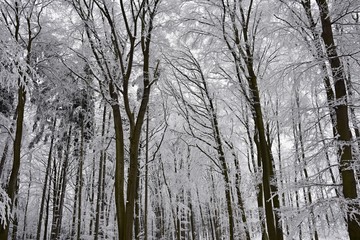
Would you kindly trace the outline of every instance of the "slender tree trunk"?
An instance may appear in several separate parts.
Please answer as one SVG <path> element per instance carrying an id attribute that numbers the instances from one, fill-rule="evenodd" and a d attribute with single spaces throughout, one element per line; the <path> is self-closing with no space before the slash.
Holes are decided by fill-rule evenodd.
<path id="1" fill-rule="evenodd" d="M 264 240 L 268 240 L 268 236 L 266 230 L 266 226 L 264 216 L 265 214 L 263 200 L 264 202 L 263 193 L 263 188 L 262 183 L 260 180 L 255 187 L 257 188 L 257 206 L 259 217 L 261 232 L 261 239 Z M 250 152 L 248 158 L 248 162 L 252 161 L 251 162 L 253 166 L 255 177 L 256 175 L 255 179 L 260 173 L 260 169 L 262 168 L 260 155 L 257 155 L 257 162 L 255 162 L 254 145 L 252 137 L 250 131 L 249 120 L 247 114 L 245 117 L 245 125 L 247 134 L 249 149 Z M 259 144 L 256 136 L 255 135 L 254 140 L 256 148 L 259 148 L 258 144 Z M 249 170 L 251 169 L 249 166 Z"/>
<path id="2" fill-rule="evenodd" d="M 298 159 L 300 167 L 301 166 L 303 166 L 303 174 L 306 182 L 309 178 L 309 176 L 307 170 L 307 165 L 305 155 L 305 150 L 303 137 L 303 133 L 301 120 L 300 109 L 300 102 L 299 93 L 298 89 L 295 90 L 295 94 L 296 110 L 297 114 L 295 119 L 297 120 L 297 126 L 293 126 L 297 128 L 297 130 L 298 134 L 297 134 L 299 145 L 300 143 L 300 151 Z M 309 218 L 308 221 L 309 221 L 310 235 L 312 231 L 316 240 L 318 239 L 318 233 L 316 228 L 316 224 L 313 212 L 311 209 Z M 308 202 L 311 206 L 313 202 L 311 192 L 311 188 L 309 187 L 304 187 L 303 189 L 305 202 Z M 314 227 L 314 229 L 311 228 Z"/>
<path id="3" fill-rule="evenodd" d="M 240 213 L 244 231 L 245 235 L 245 239 L 250 240 L 250 234 L 249 229 L 247 224 L 247 220 L 245 212 L 244 202 L 242 197 L 241 188 L 241 171 L 239 163 L 239 160 L 238 160 L 233 148 L 231 144 L 229 147 L 231 148 L 233 157 L 234 157 L 234 163 L 236 171 L 235 176 L 235 185 L 237 197 Z"/>
<path id="4" fill-rule="evenodd" d="M 27 232 L 27 215 L 30 198 L 30 195 L 32 179 L 32 172 L 30 168 L 29 172 L 28 187 L 26 201 L 24 212 L 23 229 L 22 235 L 22 239 L 28 239 Z M 31 162 L 30 163 L 31 165 Z"/>
<path id="5" fill-rule="evenodd" d="M 176 204 L 177 202 L 176 207 L 176 240 L 181 240 L 182 227 L 181 224 L 181 210 L 179 210 L 179 205 L 182 204 L 183 204 L 180 199 L 179 195 L 177 195 L 176 198 Z"/>
<path id="6" fill-rule="evenodd" d="M 187 235 L 189 228 L 189 226 L 187 216 L 187 209 L 183 207 L 180 210 L 180 234 L 181 238 L 179 239 L 184 240 L 189 238 L 189 236 Z M 184 189 L 184 187 L 181 191 L 180 196 L 180 203 L 183 205 L 181 206 L 186 206 L 186 193 Z"/>
<path id="7" fill-rule="evenodd" d="M 206 220 L 205 219 L 205 214 L 200 200 L 198 187 L 196 187 L 197 200 L 200 214 L 201 220 L 201 227 L 198 233 L 202 233 L 202 236 L 205 238 L 207 238 L 208 234 L 207 235 L 208 229 L 208 224 Z M 200 239 L 200 236 L 199 237 Z"/>
<path id="8" fill-rule="evenodd" d="M 273 173 L 272 167 L 273 168 L 271 160 L 272 160 L 270 153 L 269 147 L 265 136 L 265 131 L 260 104 L 259 94 L 256 83 L 254 78 L 253 84 L 255 84 L 252 88 L 253 96 L 255 96 L 253 100 L 254 116 L 255 125 L 257 130 L 259 144 L 257 144 L 258 148 L 258 154 L 261 158 L 263 171 L 263 189 L 265 206 L 266 222 L 269 238 L 270 239 L 278 239 L 282 237 L 282 231 L 280 232 L 281 227 L 276 223 L 275 219 L 275 215 L 272 203 L 272 193 L 275 191 L 270 183 L 273 176 L 272 171 Z"/>
<path id="9" fill-rule="evenodd" d="M 91 187 L 89 197 L 89 202 L 91 206 L 90 212 L 93 213 L 92 217 L 90 218 L 89 229 L 89 235 L 92 236 L 93 236 L 94 224 L 96 220 L 96 216 L 97 214 L 96 210 L 97 202 L 96 204 L 94 203 L 95 199 L 95 192 L 96 186 L 95 182 L 96 174 L 96 160 L 95 149 L 93 149 L 93 155 L 92 168 Z M 96 199 L 97 201 L 100 199 Z M 98 184 L 100 184 L 99 181 Z"/>
<path id="10" fill-rule="evenodd" d="M 135 217 L 134 226 L 134 230 L 135 236 L 133 237 L 137 240 L 140 240 L 141 226 L 140 219 L 141 211 L 140 207 L 141 209 L 141 186 L 140 188 L 141 182 L 140 171 L 138 171 L 138 173 L 136 183 L 136 187 L 137 189 L 135 199 L 135 214 L 134 219 Z"/>
<path id="11" fill-rule="evenodd" d="M 232 240 L 234 239 L 234 223 L 233 212 L 231 196 L 231 192 L 230 187 L 231 189 L 231 184 L 229 176 L 228 168 L 224 154 L 225 154 L 222 148 L 222 145 L 218 145 L 218 150 L 219 158 L 222 168 L 222 173 L 225 183 L 225 196 L 228 214 L 229 228 L 229 239 Z"/>
<path id="12" fill-rule="evenodd" d="M 253 1 L 251 1 L 249 5 L 249 10 L 244 10 L 243 5 L 238 5 L 240 14 L 237 17 L 236 13 L 229 9 L 223 0 L 223 23 L 223 37 L 232 55 L 235 66 L 236 72 L 240 87 L 246 93 L 241 74 L 244 69 L 240 68 L 243 64 L 246 71 L 246 76 L 248 87 L 249 96 L 247 98 L 251 107 L 256 133 L 258 139 L 257 150 L 258 154 L 261 158 L 263 171 L 262 184 L 264 196 L 266 221 L 268 235 L 271 240 L 283 240 L 282 226 L 274 210 L 280 206 L 277 194 L 277 187 L 275 184 L 271 184 L 272 178 L 275 178 L 273 167 L 273 158 L 269 143 L 267 142 L 266 133 L 263 116 L 259 88 L 258 90 L 257 76 L 254 69 L 254 60 L 253 49 L 250 43 L 251 41 L 251 27 L 247 18 L 249 20 Z M 225 16 L 230 17 L 232 30 L 231 36 L 234 37 L 230 40 L 226 31 L 225 20 Z M 243 51 L 238 51 L 240 50 L 233 45 L 238 46 L 244 41 Z M 237 24 L 238 18 L 241 19 L 240 26 L 240 32 Z M 249 15 L 245 16 L 245 11 Z M 272 193 L 275 194 L 273 199 Z"/>
<path id="13" fill-rule="evenodd" d="M 75 187 L 74 198 L 74 202 L 72 218 L 71 231 L 71 237 L 72 239 L 76 239 L 76 232 L 77 214 L 78 197 L 79 185 L 79 164 L 78 166 L 76 180 Z"/>
<path id="14" fill-rule="evenodd" d="M 61 171 L 60 162 L 58 166 L 57 167 L 55 158 L 54 157 L 53 166 L 54 171 L 53 176 L 53 190 L 52 199 L 53 197 L 52 206 L 52 220 L 51 224 L 50 237 L 54 236 L 56 235 L 55 230 L 56 226 L 58 219 L 59 200 L 60 198 L 60 184 L 61 186 L 60 179 L 60 169 Z M 62 158 L 62 154 L 61 149 L 57 149 L 58 152 L 57 156 L 60 161 Z"/>
<path id="15" fill-rule="evenodd" d="M 47 191 L 46 205 L 45 212 L 45 216 L 44 229 L 43 240 L 46 240 L 47 238 L 48 226 L 49 214 L 50 208 L 49 210 L 50 196 L 50 187 Z M 52 180 L 51 177 L 51 172 L 49 178 L 49 182 L 50 184 Z M 38 238 L 37 240 L 39 240 Z"/>
<path id="16" fill-rule="evenodd" d="M 331 180 L 334 185 L 338 184 L 336 179 L 335 174 L 332 168 L 334 167 L 331 163 L 330 157 L 329 154 L 328 147 L 325 141 L 325 137 L 323 128 L 321 122 L 320 108 L 319 107 L 317 102 L 316 100 L 317 114 L 317 124 L 319 131 L 321 141 L 325 150 L 324 152 L 326 161 L 327 167 L 329 170 Z M 335 194 L 338 198 L 340 195 L 340 194 L 337 188 L 334 188 Z"/>
<path id="17" fill-rule="evenodd" d="M 170 205 L 173 221 L 173 237 L 174 239 L 177 235 L 178 228 L 177 227 L 177 212 L 174 206 L 175 206 L 174 201 L 173 203 L 173 198 L 171 189 L 168 183 L 167 184 L 167 179 L 165 174 L 165 170 L 160 156 L 161 172 L 162 170 L 162 172 L 164 183 L 167 189 L 169 195 Z M 164 216 L 163 214 L 162 216 Z"/>
<path id="18" fill-rule="evenodd" d="M 4 178 L 3 177 L 3 172 L 6 160 L 8 154 L 9 146 L 9 139 L 7 138 L 5 143 L 2 155 L 0 162 L 0 179 Z M 3 185 L 2 187 L 4 187 Z"/>
<path id="19" fill-rule="evenodd" d="M 189 234 L 190 235 L 192 240 L 196 240 L 197 238 L 197 234 L 195 218 L 195 213 L 193 209 L 192 201 L 191 197 L 191 193 L 189 190 L 188 195 L 188 201 L 189 213 L 190 223 L 191 231 L 191 235 Z"/>
<path id="20" fill-rule="evenodd" d="M 157 239 L 161 239 L 164 235 L 165 228 L 163 224 L 162 203 L 161 189 L 162 185 L 161 181 L 160 172 L 162 172 L 164 177 L 165 177 L 163 172 L 161 171 L 162 169 L 162 163 L 158 164 L 157 174 L 154 179 L 155 183 L 154 192 L 155 199 L 152 203 L 154 211 L 155 219 L 154 218 L 155 223 L 155 227 L 153 236 Z"/>
<path id="21" fill-rule="evenodd" d="M 260 180 L 257 186 L 258 189 L 257 200 L 259 212 L 259 218 L 261 222 L 262 237 L 262 240 L 269 240 L 269 236 L 267 231 L 266 216 L 264 205 L 264 193 L 262 180 L 261 182 Z M 257 167 L 255 165 L 254 168 L 257 168 L 256 173 L 258 174 L 261 171 L 262 165 L 261 157 L 258 153 L 257 158 Z M 259 149 L 259 142 L 256 136 L 254 138 L 256 148 Z"/>
<path id="22" fill-rule="evenodd" d="M 56 125 L 56 120 L 55 118 L 53 125 L 53 132 L 51 138 L 50 147 L 48 155 L 46 170 L 44 184 L 43 188 L 41 201 L 40 206 L 39 216 L 37 228 L 36 240 L 40 240 L 41 234 L 42 223 L 44 207 L 45 206 L 46 192 L 48 191 L 47 187 L 48 185 L 50 172 L 51 170 L 51 166 L 52 154 L 54 142 L 55 135 L 54 133 Z"/>
<path id="23" fill-rule="evenodd" d="M 81 238 L 81 227 L 82 217 L 81 219 L 82 214 L 81 207 L 82 199 L 83 179 L 83 168 L 85 152 L 84 139 L 84 122 L 82 122 L 81 125 L 81 132 L 80 153 L 79 164 L 78 177 L 79 181 L 78 190 L 78 197 L 77 222 L 77 239 L 80 240 Z"/>
<path id="24" fill-rule="evenodd" d="M 54 209 L 52 226 L 51 231 L 51 239 L 56 240 L 60 238 L 60 234 L 62 221 L 62 215 L 64 203 L 65 194 L 66 190 L 67 178 L 66 174 L 68 169 L 70 150 L 71 143 L 72 125 L 70 125 L 68 130 L 67 137 L 66 150 L 63 163 L 61 168 L 61 172 L 59 178 L 55 179 L 59 182 L 58 183 L 55 190 L 54 188 L 55 197 L 54 195 Z"/>
<path id="25" fill-rule="evenodd" d="M 106 118 L 106 113 L 107 111 L 106 104 L 104 104 L 102 123 L 101 133 L 102 141 L 100 155 L 99 167 L 98 176 L 98 180 L 97 199 L 96 204 L 95 219 L 94 240 L 97 240 L 100 236 L 104 235 L 103 234 L 100 228 L 100 221 L 101 217 L 104 213 L 103 214 L 103 209 L 101 209 L 101 205 L 102 205 L 104 200 L 103 197 L 103 192 L 104 190 L 103 185 L 104 175 L 103 177 L 105 155 L 104 145 Z"/>
<path id="26" fill-rule="evenodd" d="M 217 234 L 216 220 L 212 215 L 210 208 L 210 206 L 207 207 L 208 213 L 208 219 L 209 223 L 211 230 L 210 228 L 212 239 L 216 239 L 216 240 L 220 239 L 218 235 Z"/>
<path id="27" fill-rule="evenodd" d="M 149 158 L 149 110 L 147 107 L 146 118 L 146 127 L 145 146 L 145 187 L 145 193 L 144 220 L 144 240 L 147 240 L 148 238 L 148 176 L 149 168 L 148 170 Z"/>
<path id="28" fill-rule="evenodd" d="M 232 240 L 234 239 L 234 230 L 235 226 L 234 219 L 231 192 L 231 181 L 230 181 L 228 165 L 225 157 L 224 146 L 218 122 L 218 118 L 214 104 L 208 88 L 206 80 L 203 74 L 201 74 L 203 88 L 200 90 L 204 92 L 208 103 L 207 110 L 208 115 L 212 125 L 213 136 L 215 144 L 215 148 L 217 152 L 217 157 L 219 161 L 221 167 L 221 171 L 225 184 L 225 195 L 228 214 L 229 230 L 229 239 Z M 196 64 L 196 60 L 194 58 L 195 62 Z M 201 69 L 198 70 L 201 72 Z"/>

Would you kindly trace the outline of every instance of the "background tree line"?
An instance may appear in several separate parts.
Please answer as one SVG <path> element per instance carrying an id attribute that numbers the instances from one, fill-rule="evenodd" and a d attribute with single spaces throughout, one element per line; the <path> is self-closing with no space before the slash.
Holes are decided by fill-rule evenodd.
<path id="1" fill-rule="evenodd" d="M 360 135 L 359 124 L 359 20 L 360 2 L 353 0 L 206 0 L 62 0 L 3 0 L 0 4 L 0 177 L 0 214 L 1 220 L 0 239 L 206 239 L 357 239 L 360 233 L 359 172 Z"/>

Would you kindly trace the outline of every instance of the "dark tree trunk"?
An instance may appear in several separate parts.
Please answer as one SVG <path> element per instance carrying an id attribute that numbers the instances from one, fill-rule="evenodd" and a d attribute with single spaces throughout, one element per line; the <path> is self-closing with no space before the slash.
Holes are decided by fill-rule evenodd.
<path id="1" fill-rule="evenodd" d="M 137 188 L 135 200 L 135 214 L 134 218 L 135 218 L 134 230 L 135 236 L 133 237 L 137 240 L 140 240 L 141 226 L 140 220 L 141 218 L 141 186 L 140 188 L 141 182 L 140 171 L 138 171 L 138 174 L 136 182 L 136 188 Z"/>
<path id="2" fill-rule="evenodd" d="M 24 85 L 20 85 L 18 91 L 17 119 L 16 120 L 16 129 L 13 150 L 14 148 L 13 159 L 13 164 L 9 181 L 7 188 L 7 193 L 10 199 L 12 204 L 14 205 L 16 191 L 17 187 L 17 183 L 18 175 L 20 167 L 21 151 L 22 135 L 23 131 L 24 113 L 26 98 L 26 93 Z M 1 224 L 0 229 L 0 239 L 7 239 L 8 235 L 9 227 L 8 223 L 5 228 Z M 19 85 L 21 80 L 19 78 Z"/>
<path id="3" fill-rule="evenodd" d="M 76 239 L 80 240 L 81 238 L 81 227 L 82 217 L 81 219 L 82 214 L 81 207 L 82 199 L 83 179 L 83 168 L 85 152 L 84 137 L 84 124 L 82 121 L 81 125 L 80 138 L 81 136 L 80 148 L 79 165 L 78 170 L 78 174 L 77 179 L 78 177 L 77 183 L 78 181 L 77 188 L 78 188 L 77 193 L 78 197 L 77 216 L 77 222 Z"/>
<path id="4" fill-rule="evenodd" d="M 14 217 L 12 223 L 12 228 L 11 239 L 13 240 L 17 240 L 18 230 L 19 225 L 18 212 L 15 211 L 14 213 Z M 14 204 L 13 209 L 17 209 L 18 207 L 18 198 L 15 198 L 15 200 Z M 17 187 L 16 192 L 15 194 L 17 195 L 19 188 L 19 182 L 17 182 Z"/>
<path id="5" fill-rule="evenodd" d="M 149 166 L 148 168 L 149 160 L 149 110 L 147 107 L 146 118 L 146 127 L 145 146 L 145 181 L 144 185 L 145 189 L 144 216 L 144 240 L 147 240 L 148 238 L 148 186 L 148 178 Z"/>
<path id="6" fill-rule="evenodd" d="M 50 196 L 50 187 L 47 192 L 46 205 L 45 212 L 45 216 L 44 229 L 43 240 L 46 240 L 47 239 L 48 225 L 49 218 L 49 214 L 50 208 L 49 210 Z M 51 183 L 51 175 L 50 173 L 49 183 Z"/>
<path id="7" fill-rule="evenodd" d="M 336 105 L 335 111 L 337 120 L 336 129 L 338 135 L 337 139 L 339 143 L 339 157 L 340 169 L 342 180 L 343 193 L 344 197 L 348 202 L 346 213 L 347 217 L 348 233 L 351 240 L 359 239 L 360 228 L 359 221 L 360 223 L 359 207 L 358 203 L 353 203 L 358 199 L 357 191 L 356 180 L 352 164 L 354 160 L 352 155 L 351 142 L 352 138 L 349 123 L 346 86 L 345 81 L 345 73 L 339 57 L 337 53 L 336 47 L 333 35 L 332 26 L 328 5 L 326 0 L 316 0 L 319 9 L 322 28 L 322 38 L 325 44 L 327 57 L 331 67 L 332 75 L 334 80 Z"/>
<path id="8" fill-rule="evenodd" d="M 270 144 L 267 140 L 261 103 L 260 94 L 258 87 L 257 76 L 254 69 L 254 58 L 251 33 L 249 32 L 253 26 L 250 26 L 249 20 L 253 3 L 251 0 L 248 6 L 249 10 L 245 10 L 242 5 L 238 5 L 239 9 L 239 15 L 228 8 L 223 0 L 223 23 L 223 37 L 232 55 L 236 70 L 237 77 L 239 82 L 240 88 L 243 89 L 243 93 L 250 92 L 246 97 L 250 105 L 256 132 L 256 138 L 258 139 L 257 150 L 262 162 L 263 175 L 262 178 L 262 186 L 263 190 L 267 230 L 269 238 L 273 240 L 282 240 L 283 236 L 282 227 L 279 221 L 279 217 L 275 212 L 275 208 L 281 207 L 276 193 L 277 191 L 277 186 L 271 182 L 275 176 L 273 168 L 273 158 Z M 231 21 L 231 32 L 232 39 L 228 37 L 225 21 L 225 16 L 229 17 Z M 242 79 L 241 73 L 244 73 L 246 77 L 248 87 L 248 91 L 245 90 L 245 85 Z M 239 51 L 239 49 L 233 46 L 239 46 L 242 42 L 244 43 L 243 47 L 243 51 Z M 240 66 L 244 65 L 246 72 Z M 240 24 L 236 22 L 240 20 Z M 275 194 L 273 199 L 272 194 Z M 243 60 L 244 64 L 240 61 Z"/>

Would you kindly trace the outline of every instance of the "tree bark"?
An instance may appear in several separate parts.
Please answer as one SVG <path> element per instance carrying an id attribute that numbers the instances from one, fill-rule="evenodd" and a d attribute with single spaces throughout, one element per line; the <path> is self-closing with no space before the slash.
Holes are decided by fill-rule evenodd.
<path id="1" fill-rule="evenodd" d="M 248 91 L 243 91 L 243 93 L 250 92 L 246 97 L 251 107 L 251 111 L 253 116 L 253 120 L 255 124 L 256 136 L 258 140 L 257 149 L 258 154 L 261 158 L 263 171 L 262 182 L 265 206 L 266 224 L 269 239 L 283 240 L 282 226 L 279 220 L 279 216 L 275 215 L 274 209 L 279 207 L 279 202 L 277 194 L 276 196 L 277 188 L 276 184 L 271 184 L 271 180 L 275 177 L 273 166 L 273 158 L 270 146 L 266 138 L 266 131 L 263 118 L 260 94 L 258 87 L 257 78 L 254 68 L 254 56 L 252 42 L 249 30 L 251 28 L 249 21 L 253 2 L 251 1 L 248 6 L 249 10 L 245 10 L 241 4 L 238 5 L 240 14 L 236 15 L 235 11 L 230 10 L 223 0 L 222 5 L 223 17 L 222 21 L 223 37 L 233 57 L 237 76 L 239 83 L 241 89 L 245 89 L 241 74 L 242 73 L 245 75 L 248 86 Z M 231 29 L 232 33 L 228 34 L 233 38 L 228 37 L 225 21 L 226 17 L 230 18 Z M 239 51 L 238 47 L 242 42 L 244 51 Z M 243 64 L 245 69 L 240 68 Z M 272 193 L 275 194 L 273 199 Z M 243 60 L 244 64 L 240 61 Z"/>
<path id="2" fill-rule="evenodd" d="M 4 176 L 2 176 L 6 160 L 8 154 L 9 146 L 9 139 L 7 138 L 5 143 L 2 155 L 0 162 L 0 179 L 4 178 L 2 177 Z M 2 187 L 4 187 L 3 185 Z"/>
<path id="3" fill-rule="evenodd" d="M 67 177 L 66 173 L 68 169 L 70 149 L 71 143 L 72 125 L 70 123 L 69 129 L 67 133 L 67 137 L 65 154 L 61 169 L 60 176 L 59 175 L 57 179 L 57 183 L 54 190 L 54 199 L 53 220 L 51 230 L 51 239 L 57 240 L 60 238 L 60 234 L 62 221 L 62 216 L 64 204 L 64 200 L 66 191 Z"/>
<path id="4" fill-rule="evenodd" d="M 328 5 L 326 0 L 316 0 L 319 9 L 322 28 L 322 34 L 321 36 L 325 45 L 327 58 L 330 64 L 332 75 L 334 80 L 335 94 L 335 111 L 337 122 L 336 126 L 337 136 L 338 134 L 337 140 L 339 144 L 339 151 L 338 151 L 344 198 L 348 201 L 346 210 L 348 230 L 348 233 L 351 240 L 358 239 L 360 228 L 359 222 L 360 222 L 359 206 L 356 202 L 358 197 L 357 192 L 356 179 L 352 165 L 354 160 L 352 155 L 351 142 L 352 138 L 349 125 L 348 106 L 345 78 L 345 73 L 339 57 L 337 53 L 336 47 L 333 35 L 332 26 Z"/>
<path id="5" fill-rule="evenodd" d="M 40 240 L 41 235 L 42 221 L 43 217 L 43 213 L 45 205 L 46 194 L 48 186 L 50 172 L 51 170 L 51 166 L 52 154 L 54 142 L 55 135 L 54 133 L 56 125 L 56 120 L 55 118 L 53 125 L 53 130 L 52 128 L 53 133 L 52 133 L 50 145 L 47 162 L 45 177 L 42 195 L 40 206 L 39 216 L 37 228 L 36 240 Z"/>
<path id="6" fill-rule="evenodd" d="M 100 221 L 102 218 L 100 217 L 104 215 L 103 210 L 101 206 L 104 200 L 103 197 L 103 192 L 104 190 L 103 185 L 104 187 L 103 182 L 105 179 L 103 175 L 105 166 L 104 164 L 105 160 L 105 154 L 104 145 L 106 117 L 107 107 L 106 109 L 106 104 L 104 104 L 101 133 L 102 140 L 101 144 L 102 148 L 100 151 L 100 157 L 98 175 L 98 181 L 97 196 L 95 216 L 94 240 L 98 240 L 99 236 L 101 237 L 103 235 L 102 230 L 100 227 Z"/>
<path id="7" fill-rule="evenodd" d="M 146 130 L 145 143 L 145 181 L 144 185 L 145 189 L 144 216 L 144 240 L 147 240 L 148 238 L 148 186 L 148 178 L 149 166 L 148 168 L 149 160 L 149 110 L 147 107 L 146 118 L 146 127 L 145 132 Z"/>
<path id="8" fill-rule="evenodd" d="M 16 129 L 14 143 L 13 164 L 12 169 L 7 189 L 7 193 L 11 201 L 12 205 L 14 205 L 16 189 L 17 189 L 17 183 L 18 175 L 20 167 L 21 153 L 21 148 L 23 128 L 24 116 L 24 112 L 26 100 L 26 93 L 24 85 L 20 85 L 18 91 L 17 119 L 16 120 Z M 0 239 L 7 239 L 8 235 L 9 227 L 9 223 L 5 228 L 1 224 L 0 231 Z M 19 82 L 20 84 L 20 79 Z"/>
<path id="9" fill-rule="evenodd" d="M 135 215 L 134 228 L 135 234 L 134 238 L 137 240 L 140 240 L 141 228 L 141 188 L 141 174 L 139 170 L 136 182 L 136 190 L 137 188 L 135 199 Z"/>

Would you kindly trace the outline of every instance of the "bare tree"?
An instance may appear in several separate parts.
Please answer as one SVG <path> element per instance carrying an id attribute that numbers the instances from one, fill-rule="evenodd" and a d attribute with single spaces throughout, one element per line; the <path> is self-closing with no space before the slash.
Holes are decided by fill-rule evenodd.
<path id="1" fill-rule="evenodd" d="M 132 239 L 136 189 L 136 181 L 138 173 L 138 160 L 140 137 L 152 86 L 157 79 L 159 62 L 156 66 L 152 66 L 151 51 L 152 35 L 154 24 L 154 20 L 160 1 L 150 1 L 146 0 L 138 2 L 121 0 L 118 4 L 111 4 L 106 1 L 97 0 L 85 2 L 73 0 L 72 4 L 83 21 L 87 38 L 95 61 L 95 66 L 98 70 L 99 86 L 103 95 L 112 108 L 116 143 L 115 197 L 119 239 Z M 132 75 L 134 71 L 135 61 L 140 61 L 142 68 L 142 81 L 136 86 L 138 93 L 138 99 L 132 99 L 130 91 Z M 127 185 L 125 189 L 125 158 L 129 158 L 129 171 L 127 175 Z M 104 27 L 104 35 L 95 27 L 99 24 Z M 126 146 L 126 133 L 129 138 L 129 147 Z M 120 14 L 122 20 L 118 21 L 115 12 Z M 141 53 L 142 60 L 136 59 L 137 53 Z M 129 125 L 129 130 L 125 132 L 125 124 Z M 104 44 L 102 37 L 109 40 Z M 122 95 L 122 102 L 120 103 L 119 95 Z M 128 119 L 124 123 L 124 115 Z M 111 66 L 116 66 L 118 70 L 116 70 Z M 137 38 L 138 34 L 142 37 Z"/>
<path id="2" fill-rule="evenodd" d="M 28 86 L 30 81 L 34 80 L 34 71 L 31 69 L 34 64 L 32 57 L 32 48 L 35 40 L 41 32 L 41 17 L 44 9 L 49 1 L 27 0 L 29 1 L 4 1 L 1 5 L 2 20 L 10 34 L 11 40 L 15 42 L 18 46 L 21 46 L 25 52 L 24 62 L 16 61 L 14 67 L 17 67 L 10 71 L 16 71 L 18 76 L 16 80 L 12 80 L 17 82 L 17 102 L 15 118 L 16 118 L 14 142 L 13 145 L 13 159 L 11 173 L 7 186 L 7 192 L 13 204 L 14 204 L 18 185 L 18 176 L 21 163 L 21 151 L 23 136 L 24 115 L 27 96 Z M 0 238 L 7 239 L 8 235 L 9 225 L 0 228 Z"/>

